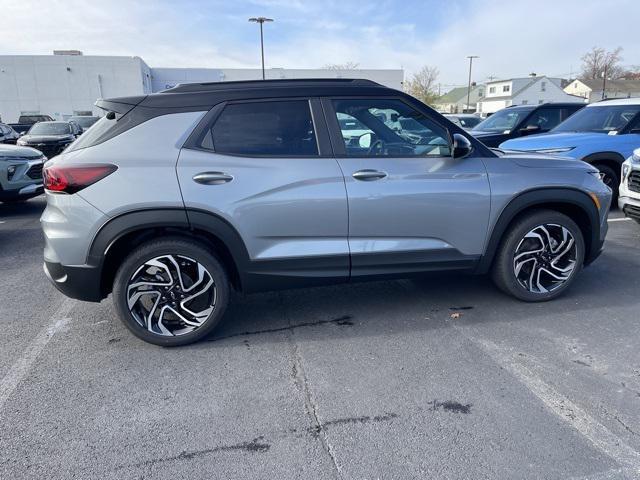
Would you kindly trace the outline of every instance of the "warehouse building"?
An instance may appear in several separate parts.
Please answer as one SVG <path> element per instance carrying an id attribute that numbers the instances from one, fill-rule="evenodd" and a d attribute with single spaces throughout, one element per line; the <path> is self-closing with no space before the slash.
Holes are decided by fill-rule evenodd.
<path id="1" fill-rule="evenodd" d="M 21 114 L 47 114 L 61 120 L 74 115 L 99 115 L 101 111 L 94 106 L 95 99 L 147 94 L 167 89 L 179 83 L 261 79 L 261 69 L 173 68 L 151 68 L 139 57 L 109 56 L 87 56 L 78 51 L 55 51 L 53 55 L 0 55 L 0 122 L 15 123 Z M 402 89 L 404 73 L 402 69 L 380 70 L 284 69 L 275 68 L 266 70 L 266 77 L 270 79 L 301 78 L 334 78 L 349 77 L 366 78 L 397 89 Z"/>

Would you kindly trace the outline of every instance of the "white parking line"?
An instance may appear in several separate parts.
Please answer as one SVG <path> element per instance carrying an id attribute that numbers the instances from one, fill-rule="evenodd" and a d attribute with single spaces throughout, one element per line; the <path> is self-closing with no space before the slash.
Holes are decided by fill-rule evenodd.
<path id="1" fill-rule="evenodd" d="M 3 224 L 7 221 L 0 221 L 0 224 Z"/>
<path id="2" fill-rule="evenodd" d="M 54 335 L 70 321 L 68 314 L 75 303 L 72 299 L 65 299 L 61 306 L 53 315 L 48 325 L 43 328 L 31 342 L 0 382 L 0 412 L 5 403 L 17 387 L 28 374 L 32 366 L 45 347 Z"/>
<path id="3" fill-rule="evenodd" d="M 617 222 L 626 221 L 630 221 L 633 219 L 629 218 L 626 218 L 627 217 L 623 218 L 614 218 L 608 219 L 608 222 Z"/>
<path id="4" fill-rule="evenodd" d="M 640 453 L 612 432 L 578 405 L 562 394 L 520 362 L 515 352 L 511 349 L 503 347 L 488 340 L 469 336 L 459 327 L 453 326 L 468 339 L 474 343 L 492 358 L 495 362 L 513 375 L 521 382 L 552 412 L 567 423 L 581 434 L 599 450 L 636 475 L 640 475 Z"/>

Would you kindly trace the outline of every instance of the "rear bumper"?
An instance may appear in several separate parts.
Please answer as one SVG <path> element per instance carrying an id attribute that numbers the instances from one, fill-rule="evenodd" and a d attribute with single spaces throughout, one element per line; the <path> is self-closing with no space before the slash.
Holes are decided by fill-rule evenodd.
<path id="1" fill-rule="evenodd" d="M 101 291 L 101 283 L 100 268 L 88 265 L 74 266 L 65 266 L 58 263 L 45 261 L 43 267 L 45 274 L 56 288 L 65 295 L 71 298 L 84 301 L 95 302 L 100 302 L 104 297 Z"/>

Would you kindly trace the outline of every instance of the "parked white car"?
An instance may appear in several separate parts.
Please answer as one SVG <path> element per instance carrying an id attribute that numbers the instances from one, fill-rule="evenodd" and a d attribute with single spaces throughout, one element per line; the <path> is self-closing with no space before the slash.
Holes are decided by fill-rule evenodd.
<path id="1" fill-rule="evenodd" d="M 634 150 L 633 155 L 626 160 L 622 165 L 622 171 L 618 202 L 620 208 L 627 217 L 631 218 L 640 224 L 640 148 Z"/>

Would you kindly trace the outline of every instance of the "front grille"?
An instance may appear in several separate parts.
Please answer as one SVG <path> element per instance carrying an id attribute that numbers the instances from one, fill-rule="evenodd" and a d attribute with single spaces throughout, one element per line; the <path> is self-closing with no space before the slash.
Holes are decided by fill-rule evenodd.
<path id="1" fill-rule="evenodd" d="M 32 165 L 26 174 L 29 178 L 36 180 L 41 180 L 42 178 L 43 164 L 42 163 L 38 164 Z"/>
<path id="2" fill-rule="evenodd" d="M 61 152 L 65 145 L 55 144 L 37 143 L 39 144 L 33 144 L 29 146 L 38 150 L 44 155 L 48 158 L 50 158 L 57 155 Z"/>
<path id="3" fill-rule="evenodd" d="M 640 193 L 640 171 L 635 170 L 633 171 L 632 171 L 628 178 L 628 186 L 629 190 Z"/>
<path id="4" fill-rule="evenodd" d="M 638 221 L 640 221 L 640 207 L 638 207 L 631 205 L 627 205 L 624 207 L 624 211 L 625 215 Z"/>

